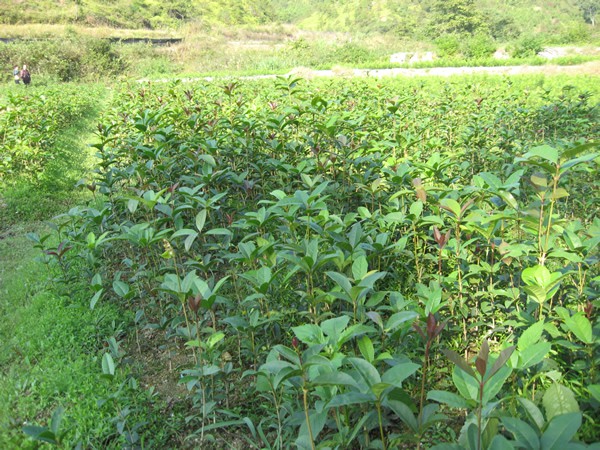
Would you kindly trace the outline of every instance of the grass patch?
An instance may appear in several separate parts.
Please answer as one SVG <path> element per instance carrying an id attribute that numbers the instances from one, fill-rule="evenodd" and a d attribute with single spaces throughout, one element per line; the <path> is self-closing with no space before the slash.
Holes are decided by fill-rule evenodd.
<path id="1" fill-rule="evenodd" d="M 0 310 L 3 320 L 0 324 L 0 340 L 4 343 L 0 348 L 0 448 L 34 448 L 35 444 L 22 433 L 22 426 L 30 423 L 45 424 L 48 418 L 59 405 L 67 409 L 64 424 L 64 443 L 73 446 L 78 442 L 88 444 L 111 433 L 110 418 L 116 414 L 114 408 L 98 408 L 96 402 L 99 397 L 109 395 L 112 387 L 100 379 L 100 360 L 105 336 L 112 335 L 123 317 L 114 305 L 102 304 L 93 312 L 78 298 L 60 297 L 46 288 L 44 281 L 47 274 L 41 263 L 35 260 L 36 251 L 24 235 L 27 231 L 41 231 L 42 224 L 13 227 L 3 233 L 0 240 Z"/>
<path id="2" fill-rule="evenodd" d="M 104 26 L 91 27 L 87 26 L 54 24 L 2 24 L 2 37 L 9 38 L 53 38 L 79 35 L 100 38 L 152 38 L 156 39 L 165 38 L 179 38 L 181 35 L 173 31 L 164 29 L 160 30 L 115 28 Z"/>

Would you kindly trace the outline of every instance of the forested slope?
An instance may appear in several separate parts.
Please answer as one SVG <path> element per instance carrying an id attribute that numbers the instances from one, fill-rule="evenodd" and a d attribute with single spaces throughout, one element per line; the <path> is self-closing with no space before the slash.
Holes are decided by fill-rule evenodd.
<path id="1" fill-rule="evenodd" d="M 483 32 L 492 34 L 496 38 L 512 38 L 523 32 L 540 32 L 553 33 L 578 28 L 593 21 L 593 11 L 598 9 L 598 0 L 559 1 L 549 2 L 541 0 L 422 0 L 417 2 L 405 0 L 177 0 L 166 2 L 155 0 L 114 0 L 110 1 L 88 0 L 0 0 L 0 23 L 76 23 L 94 26 L 103 25 L 126 28 L 177 28 L 188 22 L 200 22 L 206 25 L 234 25 L 287 23 L 297 25 L 301 28 L 320 30 L 383 32 L 414 38 L 435 37 L 446 32 Z M 588 3 L 585 13 L 582 7 Z"/>

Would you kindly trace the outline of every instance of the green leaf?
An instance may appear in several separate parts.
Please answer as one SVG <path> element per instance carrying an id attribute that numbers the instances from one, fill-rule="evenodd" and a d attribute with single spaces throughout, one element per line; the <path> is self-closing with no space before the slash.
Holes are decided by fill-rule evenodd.
<path id="1" fill-rule="evenodd" d="M 599 153 L 591 153 L 591 154 L 580 156 L 582 157 L 575 158 L 565 162 L 561 165 L 560 173 L 562 174 L 570 168 L 584 162 L 588 162 L 593 160 L 599 156 Z"/>
<path id="2" fill-rule="evenodd" d="M 24 426 L 23 431 L 26 435 L 37 441 L 47 442 L 54 445 L 58 445 L 57 437 L 53 432 L 44 427 L 34 426 Z"/>
<path id="3" fill-rule="evenodd" d="M 370 387 L 381 382 L 380 376 L 376 368 L 371 364 L 365 360 L 360 358 L 350 357 L 346 361 L 350 362 L 356 371 L 369 387 Z"/>
<path id="4" fill-rule="evenodd" d="M 538 407 L 530 400 L 525 398 L 519 397 L 517 399 L 527 414 L 533 421 L 537 427 L 538 431 L 542 430 L 545 424 L 545 421 L 542 413 Z"/>
<path id="5" fill-rule="evenodd" d="M 365 256 L 360 256 L 353 262 L 352 267 L 352 273 L 355 280 L 360 280 L 367 274 L 368 270 L 368 264 L 367 260 Z"/>
<path id="6" fill-rule="evenodd" d="M 184 247 L 186 251 L 189 251 L 193 244 L 195 240 L 198 236 L 198 233 L 194 232 L 188 235 L 184 242 Z"/>
<path id="7" fill-rule="evenodd" d="M 420 315 L 414 311 L 399 311 L 401 312 L 394 313 L 388 320 L 385 327 L 385 331 L 389 332 L 393 331 L 398 328 L 399 325 L 408 321 L 412 321 Z"/>
<path id="8" fill-rule="evenodd" d="M 542 335 L 544 327 L 544 320 L 541 320 L 526 329 L 518 340 L 517 347 L 520 351 L 526 350 L 526 349 L 539 341 Z"/>
<path id="9" fill-rule="evenodd" d="M 207 210 L 203 208 L 196 216 L 195 221 L 196 229 L 197 227 L 198 232 L 202 232 L 203 227 L 204 227 L 207 215 Z"/>
<path id="10" fill-rule="evenodd" d="M 454 215 L 457 219 L 461 217 L 461 209 L 460 205 L 456 200 L 448 198 L 445 198 L 440 201 L 440 206 Z"/>
<path id="11" fill-rule="evenodd" d="M 561 158 L 566 159 L 572 158 L 584 151 L 592 148 L 596 148 L 600 145 L 595 142 L 589 142 L 587 143 L 578 145 L 572 148 L 566 150 L 562 153 Z M 564 166 L 564 162 L 562 165 Z"/>
<path id="12" fill-rule="evenodd" d="M 539 265 L 535 265 L 537 266 L 530 267 L 523 270 L 521 275 L 523 282 L 530 286 L 537 286 L 541 287 L 545 289 L 551 284 L 552 278 L 549 270 L 545 266 Z"/>
<path id="13" fill-rule="evenodd" d="M 515 448 L 511 442 L 507 440 L 504 436 L 500 435 L 495 435 L 487 449 L 488 450 L 514 450 L 514 447 Z"/>
<path id="14" fill-rule="evenodd" d="M 420 367 L 419 365 L 411 362 L 404 362 L 396 365 L 386 371 L 381 378 L 382 382 L 401 388 L 404 380 L 414 374 Z"/>
<path id="15" fill-rule="evenodd" d="M 556 416 L 549 422 L 546 430 L 541 438 L 541 445 L 543 450 L 561 450 L 574 436 L 581 425 L 582 419 L 582 414 L 579 412 L 570 412 L 572 413 L 561 414 Z"/>
<path id="16" fill-rule="evenodd" d="M 110 353 L 104 353 L 102 360 L 102 368 L 103 374 L 108 375 L 114 376 L 115 372 L 115 364 L 113 359 Z"/>
<path id="17" fill-rule="evenodd" d="M 498 191 L 498 196 L 510 207 L 514 209 L 518 209 L 518 203 L 514 196 L 510 192 L 504 191 L 500 191 L 499 193 Z"/>
<path id="18" fill-rule="evenodd" d="M 502 350 L 487 376 L 492 377 L 506 362 L 510 357 L 515 349 L 514 345 Z"/>
<path id="19" fill-rule="evenodd" d="M 416 417 L 411 410 L 409 406 L 402 402 L 395 400 L 388 400 L 384 403 L 414 432 L 417 433 L 419 428 Z"/>
<path id="20" fill-rule="evenodd" d="M 57 436 L 58 436 L 60 427 L 65 409 L 61 406 L 59 406 L 54 412 L 52 416 L 50 426 L 50 430 Z"/>
<path id="21" fill-rule="evenodd" d="M 206 232 L 207 235 L 212 235 L 229 236 L 233 236 L 233 234 L 230 230 L 223 228 L 215 228 Z"/>
<path id="22" fill-rule="evenodd" d="M 501 186 L 502 188 L 502 183 L 500 179 L 494 174 L 489 172 L 482 172 L 477 175 L 489 186 L 487 187 L 489 187 L 495 190 L 500 188 Z"/>
<path id="23" fill-rule="evenodd" d="M 475 377 L 475 373 L 466 361 L 459 355 L 455 352 L 451 350 L 447 349 L 442 349 L 442 351 L 446 356 L 451 361 L 457 366 L 465 372 L 472 377 Z"/>
<path id="24" fill-rule="evenodd" d="M 312 382 L 317 385 L 340 386 L 351 386 L 358 389 L 358 386 L 356 382 L 351 376 L 346 373 L 342 372 L 330 372 L 319 375 Z"/>
<path id="25" fill-rule="evenodd" d="M 515 446 L 529 450 L 537 450 L 540 448 L 540 444 L 538 436 L 535 430 L 527 423 L 519 419 L 512 417 L 502 417 L 501 421 L 505 427 L 515 438 Z"/>
<path id="26" fill-rule="evenodd" d="M 375 396 L 371 394 L 356 392 L 347 392 L 347 393 L 335 395 L 328 404 L 328 407 L 337 407 L 358 404 L 370 403 L 376 400 Z"/>
<path id="27" fill-rule="evenodd" d="M 484 406 L 497 396 L 505 382 L 512 372 L 512 369 L 506 366 L 502 366 L 499 370 L 485 382 L 482 402 Z"/>
<path id="28" fill-rule="evenodd" d="M 547 342 L 539 342 L 519 353 L 519 363 L 518 367 L 520 370 L 524 370 L 541 362 L 550 351 L 551 349 L 551 344 Z"/>
<path id="29" fill-rule="evenodd" d="M 119 280 L 115 280 L 113 283 L 113 289 L 114 291 L 119 297 L 124 298 L 129 294 L 130 288 L 128 284 L 124 282 Z"/>
<path id="30" fill-rule="evenodd" d="M 423 203 L 419 200 L 417 201 L 412 203 L 409 210 L 410 215 L 415 216 L 413 217 L 418 218 L 421 216 L 423 209 Z"/>
<path id="31" fill-rule="evenodd" d="M 468 409 L 470 406 L 468 402 L 462 397 L 456 394 L 450 392 L 437 390 L 430 390 L 427 395 L 427 399 L 435 401 L 446 404 L 449 406 L 456 408 Z"/>
<path id="32" fill-rule="evenodd" d="M 558 150 L 548 145 L 543 145 L 541 146 L 535 147 L 530 150 L 522 157 L 528 159 L 533 156 L 537 156 L 550 162 L 555 165 L 557 164 L 558 160 Z"/>
<path id="33" fill-rule="evenodd" d="M 593 398 L 597 401 L 600 402 L 600 384 L 596 384 L 592 385 L 589 385 L 587 389 L 592 397 Z"/>
<path id="34" fill-rule="evenodd" d="M 579 406 L 573 392 L 567 387 L 557 383 L 555 383 L 548 388 L 543 397 L 542 400 L 546 413 L 547 420 L 550 421 L 556 416 L 557 416 L 569 413 L 579 412 Z"/>
<path id="35" fill-rule="evenodd" d="M 323 321 L 320 326 L 324 334 L 336 341 L 343 331 L 347 326 L 350 320 L 350 316 L 340 316 L 334 318 Z"/>
<path id="36" fill-rule="evenodd" d="M 197 232 L 195 230 L 191 229 L 183 228 L 185 229 L 180 229 L 176 231 L 172 234 L 171 239 L 174 239 L 178 237 L 184 236 L 188 236 L 192 234 L 196 234 L 197 236 Z"/>
<path id="37" fill-rule="evenodd" d="M 352 285 L 349 279 L 344 275 L 337 272 L 328 271 L 326 274 L 329 277 L 339 285 L 343 290 L 343 291 L 349 295 L 352 288 Z"/>
<path id="38" fill-rule="evenodd" d="M 90 301 L 90 309 L 93 310 L 95 306 L 100 299 L 103 293 L 103 289 L 100 289 L 100 290 L 96 292 Z"/>
<path id="39" fill-rule="evenodd" d="M 368 336 L 365 335 L 358 339 L 358 343 L 359 349 L 362 355 L 368 362 L 372 363 L 375 357 L 373 344 L 371 340 Z"/>
<path id="40" fill-rule="evenodd" d="M 547 296 L 547 291 L 543 287 L 537 286 L 524 286 L 523 289 L 533 300 L 539 304 L 543 304 L 546 300 Z"/>
<path id="41" fill-rule="evenodd" d="M 472 376 L 468 374 L 463 370 L 462 370 L 457 366 L 455 366 L 452 373 L 452 378 L 455 385 L 461 396 L 466 399 L 478 402 L 479 396 L 479 383 L 475 377 L 474 372 Z"/>
<path id="42" fill-rule="evenodd" d="M 217 343 L 224 339 L 225 335 L 223 332 L 218 332 L 210 335 L 206 341 L 206 348 L 209 350 L 213 348 Z"/>
<path id="43" fill-rule="evenodd" d="M 326 343 L 323 333 L 320 327 L 316 325 L 312 324 L 307 324 L 291 328 L 297 338 L 302 342 L 308 345 L 317 344 L 322 344 Z"/>
<path id="44" fill-rule="evenodd" d="M 553 200 L 559 200 L 557 199 L 563 198 L 569 196 L 569 194 L 567 190 L 563 188 L 559 187 L 560 188 L 556 188 L 555 191 L 553 191 L 550 198 Z"/>
<path id="45" fill-rule="evenodd" d="M 193 285 L 197 283 L 199 279 L 199 278 L 196 274 L 195 270 L 191 271 L 192 272 L 187 273 L 181 283 L 181 289 L 179 293 L 182 294 L 189 294 L 192 289 Z"/>
<path id="46" fill-rule="evenodd" d="M 591 322 L 584 316 L 582 312 L 578 313 L 565 319 L 565 324 L 572 333 L 581 341 L 586 344 L 593 344 L 594 341 L 593 336 L 593 332 Z"/>

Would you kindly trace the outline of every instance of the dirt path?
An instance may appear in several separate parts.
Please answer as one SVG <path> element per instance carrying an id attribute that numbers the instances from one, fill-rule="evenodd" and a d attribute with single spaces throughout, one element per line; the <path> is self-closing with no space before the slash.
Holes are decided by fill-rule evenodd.
<path id="1" fill-rule="evenodd" d="M 394 68 L 390 69 L 353 69 L 341 68 L 330 70 L 314 70 L 302 67 L 294 69 L 282 76 L 297 76 L 308 79 L 323 77 L 367 77 L 380 78 L 405 76 L 403 77 L 436 76 L 444 77 L 475 74 L 504 75 L 537 74 L 554 75 L 558 74 L 581 75 L 600 76 L 600 60 L 577 65 L 563 66 L 549 64 L 537 66 L 508 66 L 486 67 L 441 67 L 421 69 Z M 282 75 L 266 74 L 264 75 L 245 76 L 235 77 L 242 79 L 263 79 L 276 78 Z M 182 82 L 190 82 L 200 80 L 212 81 L 223 77 L 195 77 L 181 79 Z M 170 82 L 174 79 L 161 79 L 157 80 L 141 79 L 137 82 Z"/>
<path id="2" fill-rule="evenodd" d="M 318 77 L 346 76 L 363 77 L 373 77 L 378 78 L 403 76 L 407 77 L 426 76 L 448 76 L 472 74 L 511 75 L 540 73 L 549 75 L 558 74 L 580 74 L 598 76 L 600 75 L 600 61 L 593 61 L 584 64 L 569 66 L 548 65 L 534 66 L 509 66 L 487 67 L 441 67 L 425 69 L 406 69 L 402 68 L 384 69 L 347 69 L 316 71 L 307 70 L 305 73 L 302 69 L 290 72 L 290 75 L 294 74 Z"/>

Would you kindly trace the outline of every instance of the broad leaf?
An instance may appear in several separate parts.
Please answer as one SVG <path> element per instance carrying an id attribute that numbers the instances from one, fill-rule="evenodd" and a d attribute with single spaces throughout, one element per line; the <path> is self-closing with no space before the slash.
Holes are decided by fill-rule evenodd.
<path id="1" fill-rule="evenodd" d="M 578 313 L 565 319 L 565 324 L 572 333 L 581 341 L 586 344 L 592 344 L 594 341 L 593 336 L 593 332 L 591 322 L 584 316 L 582 312 Z"/>
<path id="2" fill-rule="evenodd" d="M 488 450 L 514 450 L 514 445 L 503 436 L 501 435 L 496 435 L 492 440 L 487 449 Z"/>
<path id="3" fill-rule="evenodd" d="M 386 371 L 381 378 L 383 382 L 388 383 L 391 385 L 401 388 L 404 380 L 415 373 L 419 369 L 420 365 L 410 362 L 404 362 L 396 365 Z"/>
<path id="4" fill-rule="evenodd" d="M 347 392 L 349 393 L 339 394 L 333 397 L 328 404 L 328 407 L 337 407 L 358 404 L 362 404 L 374 402 L 376 399 L 374 395 L 369 393 L 351 392 Z"/>
<path id="5" fill-rule="evenodd" d="M 330 372 L 317 376 L 312 382 L 317 385 L 350 386 L 358 388 L 356 381 L 349 375 L 343 372 Z"/>
<path id="6" fill-rule="evenodd" d="M 450 392 L 437 390 L 432 390 L 427 393 L 427 399 L 436 401 L 447 405 L 456 408 L 468 409 L 470 406 L 469 402 L 462 397 L 456 394 Z"/>
<path id="7" fill-rule="evenodd" d="M 447 349 L 442 349 L 442 351 L 446 356 L 449 359 L 457 366 L 465 372 L 472 377 L 475 377 L 475 373 L 466 361 L 459 355 L 455 352 L 451 350 Z"/>
<path id="8" fill-rule="evenodd" d="M 541 438 L 541 445 L 543 450 L 561 450 L 573 437 L 581 425 L 582 419 L 582 414 L 579 412 L 574 412 L 555 416 L 549 423 L 546 430 Z"/>
<path id="9" fill-rule="evenodd" d="M 538 407 L 530 400 L 525 398 L 519 397 L 517 399 L 529 417 L 534 422 L 537 427 L 538 431 L 542 430 L 545 424 L 545 421 L 542 413 Z"/>
<path id="10" fill-rule="evenodd" d="M 524 448 L 528 450 L 537 450 L 540 448 L 540 444 L 538 436 L 535 430 L 527 423 L 519 419 L 512 417 L 503 417 L 501 420 L 506 429 L 515 437 L 515 445 L 520 448 Z"/>
<path id="11" fill-rule="evenodd" d="M 418 426 L 417 419 L 411 410 L 409 406 L 402 402 L 394 400 L 387 400 L 385 403 L 413 432 L 418 433 Z"/>
<path id="12" fill-rule="evenodd" d="M 346 361 L 350 362 L 358 374 L 365 382 L 369 387 L 381 382 L 380 376 L 376 368 L 371 364 L 365 360 L 360 358 L 350 357 Z"/>
<path id="13" fill-rule="evenodd" d="M 547 420 L 550 421 L 556 416 L 557 416 L 569 413 L 579 412 L 579 406 L 573 392 L 567 387 L 557 383 L 555 383 L 548 388 L 543 397 L 542 400 L 546 413 Z"/>
<path id="14" fill-rule="evenodd" d="M 526 329 L 518 340 L 517 345 L 518 350 L 522 351 L 526 349 L 539 341 L 542 335 L 544 327 L 544 322 L 545 321 L 541 320 Z"/>
<path id="15" fill-rule="evenodd" d="M 373 344 L 371 340 L 368 336 L 365 335 L 358 339 L 358 343 L 359 349 L 363 357 L 369 362 L 373 362 L 375 357 L 374 348 Z"/>

